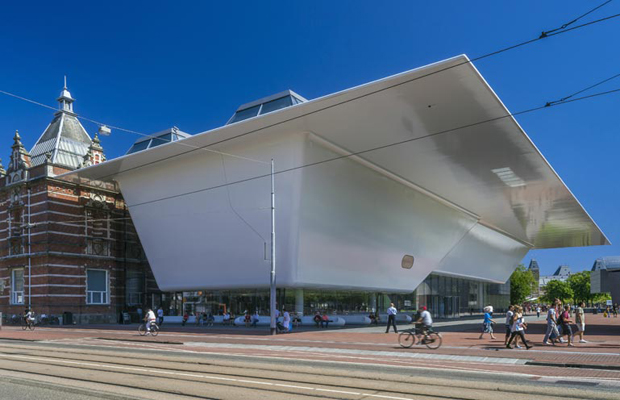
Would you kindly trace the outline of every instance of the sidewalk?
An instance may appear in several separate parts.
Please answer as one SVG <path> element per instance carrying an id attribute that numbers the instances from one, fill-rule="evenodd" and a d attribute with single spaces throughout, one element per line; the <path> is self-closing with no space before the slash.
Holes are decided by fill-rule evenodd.
<path id="1" fill-rule="evenodd" d="M 324 329 L 308 328 L 298 329 L 289 334 L 270 336 L 268 328 L 224 327 L 201 327 L 164 324 L 160 335 L 156 337 L 137 335 L 137 325 L 109 325 L 61 327 L 38 327 L 33 331 L 22 331 L 20 327 L 5 326 L 0 333 L 0 339 L 70 343 L 107 345 L 156 348 L 166 346 L 171 349 L 199 351 L 243 355 L 265 354 L 282 356 L 315 357 L 328 356 L 332 359 L 359 357 L 370 360 L 388 358 L 398 361 L 418 362 L 423 359 L 427 362 L 457 362 L 533 366 L 549 366 L 565 368 L 587 368 L 615 372 L 620 379 L 620 318 L 605 319 L 602 315 L 586 315 L 586 344 L 576 343 L 574 348 L 561 343 L 556 346 L 543 346 L 542 341 L 545 328 L 545 319 L 528 316 L 527 338 L 534 346 L 531 350 L 519 349 L 509 350 L 504 347 L 504 325 L 495 325 L 496 339 L 492 341 L 486 333 L 483 340 L 479 339 L 481 321 L 476 322 L 471 320 L 438 322 L 434 328 L 443 335 L 443 346 L 437 350 L 430 350 L 423 347 L 404 349 L 398 345 L 398 335 L 394 333 L 385 334 L 385 326 L 335 329 Z M 497 316 L 497 321 L 503 321 L 503 317 Z M 401 325 L 399 329 L 412 327 Z"/>

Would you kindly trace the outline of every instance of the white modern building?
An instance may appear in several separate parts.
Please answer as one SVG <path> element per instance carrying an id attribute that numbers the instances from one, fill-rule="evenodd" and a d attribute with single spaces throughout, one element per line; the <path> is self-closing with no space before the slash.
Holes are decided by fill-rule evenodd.
<path id="1" fill-rule="evenodd" d="M 601 245 L 610 243 L 466 56 L 450 59 L 309 101 L 290 91 L 241 106 L 225 126 L 76 171 L 67 178 L 81 180 L 114 180 L 119 184 L 160 289 L 170 291 L 263 290 L 269 287 L 270 206 L 270 160 L 275 159 L 277 287 L 294 291 L 297 306 L 307 291 L 353 291 L 365 293 L 411 294 L 431 274 L 458 293 L 457 279 L 503 284 L 529 249 Z M 464 310 L 475 306 L 471 299 L 445 306 Z"/>

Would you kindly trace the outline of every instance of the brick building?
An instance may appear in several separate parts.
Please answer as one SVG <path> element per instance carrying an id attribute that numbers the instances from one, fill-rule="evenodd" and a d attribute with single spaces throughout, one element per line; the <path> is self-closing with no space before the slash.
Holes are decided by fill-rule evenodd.
<path id="1" fill-rule="evenodd" d="M 75 323 L 104 322 L 116 322 L 123 311 L 135 311 L 139 307 L 161 304 L 162 299 L 152 275 L 120 192 L 114 183 L 74 183 L 58 179 L 57 175 L 106 160 L 97 133 L 92 140 L 73 112 L 74 100 L 65 86 L 58 100 L 59 110 L 30 152 L 26 150 L 17 131 L 14 136 L 9 166 L 5 169 L 0 163 L 0 310 L 6 316 L 22 313 L 30 305 L 38 315 L 64 316 L 66 323 L 70 313 Z"/>

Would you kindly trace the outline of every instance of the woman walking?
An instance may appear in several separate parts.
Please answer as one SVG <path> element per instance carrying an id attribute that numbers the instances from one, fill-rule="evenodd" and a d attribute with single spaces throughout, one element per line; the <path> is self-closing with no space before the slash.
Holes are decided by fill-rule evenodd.
<path id="1" fill-rule="evenodd" d="M 558 321 L 561 325 L 562 331 L 562 335 L 566 335 L 568 339 L 568 346 L 573 347 L 574 345 L 572 342 L 573 337 L 572 330 L 570 324 L 574 322 L 571 320 L 569 312 L 570 308 L 568 305 L 566 305 L 558 318 Z"/>
<path id="2" fill-rule="evenodd" d="M 524 321 L 523 316 L 523 310 L 521 306 L 516 306 L 513 317 L 514 322 L 513 323 L 511 335 L 509 340 L 506 346 L 506 348 L 512 349 L 511 344 L 516 337 L 518 334 L 521 340 L 528 350 L 532 347 L 527 342 L 524 333 L 525 328 L 526 329 L 527 325 Z"/>
<path id="3" fill-rule="evenodd" d="M 492 325 L 496 322 L 492 319 L 493 306 L 488 306 L 484 308 L 485 315 L 484 313 L 484 320 L 483 325 L 482 332 L 479 338 L 480 339 L 484 338 L 483 337 L 484 333 L 489 333 L 492 339 L 496 339 L 493 333 L 493 329 Z"/>

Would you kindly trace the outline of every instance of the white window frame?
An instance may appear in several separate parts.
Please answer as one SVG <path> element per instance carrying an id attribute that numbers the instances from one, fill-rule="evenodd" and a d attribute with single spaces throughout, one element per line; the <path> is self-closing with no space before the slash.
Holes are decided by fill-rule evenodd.
<path id="1" fill-rule="evenodd" d="M 110 305 L 110 279 L 109 271 L 105 269 L 88 268 L 85 272 L 85 276 L 86 302 L 87 305 Z M 106 291 L 88 291 L 88 271 L 100 271 L 105 272 L 106 287 Z M 101 302 L 94 302 L 93 300 L 95 295 L 97 295 L 98 293 L 101 297 Z"/>
<path id="2" fill-rule="evenodd" d="M 25 268 L 13 268 L 11 271 L 11 294 L 10 299 L 12 305 L 21 305 L 25 304 Z M 15 272 L 22 270 L 22 290 L 20 291 L 15 290 L 15 283 L 16 281 L 15 276 Z M 21 296 L 21 303 L 19 300 Z"/>

